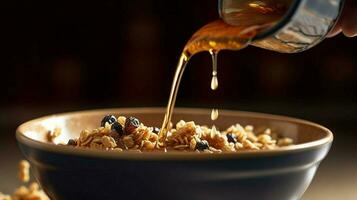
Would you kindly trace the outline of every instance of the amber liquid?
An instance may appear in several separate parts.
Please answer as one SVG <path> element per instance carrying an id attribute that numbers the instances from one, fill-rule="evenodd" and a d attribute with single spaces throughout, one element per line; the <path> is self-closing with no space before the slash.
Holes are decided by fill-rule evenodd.
<path id="1" fill-rule="evenodd" d="M 186 66 L 190 58 L 197 53 L 205 51 L 210 53 L 212 57 L 213 67 L 212 74 L 211 89 L 216 90 L 218 86 L 217 69 L 217 55 L 222 50 L 240 50 L 247 46 L 257 34 L 269 28 L 278 22 L 286 12 L 286 11 L 291 0 L 282 0 L 278 1 L 274 0 L 258 1 L 242 0 L 236 11 L 226 14 L 225 18 L 231 20 L 235 25 L 233 26 L 229 25 L 221 20 L 214 21 L 204 26 L 196 32 L 186 44 L 179 60 L 174 77 L 167 107 L 160 134 L 160 138 L 165 138 L 166 134 L 170 127 L 170 123 L 175 103 L 180 82 Z M 218 110 L 213 109 L 211 115 L 211 120 L 216 120 L 218 117 Z"/>

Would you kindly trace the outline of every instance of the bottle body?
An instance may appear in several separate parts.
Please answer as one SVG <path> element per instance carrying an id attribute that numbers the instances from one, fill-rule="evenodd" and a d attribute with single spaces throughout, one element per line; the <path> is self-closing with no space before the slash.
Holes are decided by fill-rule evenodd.
<path id="1" fill-rule="evenodd" d="M 323 40 L 336 23 L 343 7 L 344 0 L 273 0 L 264 0 L 260 1 L 248 0 L 219 0 L 219 9 L 220 17 L 227 23 L 231 25 L 236 25 L 235 21 L 240 19 L 232 17 L 231 13 L 235 11 L 239 11 L 241 6 L 248 5 L 253 6 L 275 5 L 276 7 L 283 6 L 287 6 L 289 7 L 279 20 L 268 29 L 258 34 L 253 40 L 252 45 L 266 49 L 284 53 L 294 53 L 306 50 L 314 46 Z M 254 4 L 259 3 L 259 5 Z"/>

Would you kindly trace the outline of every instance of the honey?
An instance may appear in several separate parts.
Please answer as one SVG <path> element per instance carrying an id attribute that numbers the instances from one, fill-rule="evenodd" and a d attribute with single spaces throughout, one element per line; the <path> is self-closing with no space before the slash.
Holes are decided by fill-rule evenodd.
<path id="1" fill-rule="evenodd" d="M 166 134 L 170 127 L 171 118 L 173 111 L 181 79 L 188 62 L 192 56 L 200 52 L 209 52 L 212 58 L 213 68 L 212 72 L 211 89 L 215 91 L 218 87 L 217 57 L 220 51 L 223 50 L 240 50 L 249 45 L 256 35 L 266 30 L 276 24 L 283 16 L 286 12 L 291 1 L 292 0 L 263 0 L 259 1 L 245 0 L 240 1 L 236 1 L 235 9 L 229 12 L 223 13 L 225 20 L 229 22 L 229 24 L 220 19 L 207 24 L 194 33 L 190 39 L 186 44 L 179 59 L 173 81 L 165 116 L 162 125 L 160 132 L 160 137 L 165 138 Z M 218 117 L 218 109 L 213 109 L 211 113 L 211 119 L 215 121 Z"/>

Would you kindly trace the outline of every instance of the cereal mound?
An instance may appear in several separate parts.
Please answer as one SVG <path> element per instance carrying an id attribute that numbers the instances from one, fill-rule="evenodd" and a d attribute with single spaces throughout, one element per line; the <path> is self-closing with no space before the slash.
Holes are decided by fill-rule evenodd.
<path id="1" fill-rule="evenodd" d="M 239 124 L 232 125 L 227 129 L 223 131 L 219 131 L 216 127 L 201 126 L 192 121 L 188 122 L 181 120 L 173 127 L 168 131 L 164 138 L 159 137 L 160 128 L 154 127 L 148 127 L 141 123 L 137 118 L 120 116 L 117 118 L 112 115 L 106 115 L 101 122 L 101 127 L 91 130 L 83 130 L 78 138 L 70 139 L 67 144 L 68 145 L 79 148 L 87 148 L 105 150 L 123 151 L 123 150 L 143 152 L 158 151 L 173 151 L 217 153 L 224 152 L 234 152 L 246 150 L 252 150 L 273 149 L 294 144 L 291 138 L 282 137 L 268 129 L 264 129 L 259 131 L 254 131 L 254 127 L 250 125 L 244 127 Z"/>

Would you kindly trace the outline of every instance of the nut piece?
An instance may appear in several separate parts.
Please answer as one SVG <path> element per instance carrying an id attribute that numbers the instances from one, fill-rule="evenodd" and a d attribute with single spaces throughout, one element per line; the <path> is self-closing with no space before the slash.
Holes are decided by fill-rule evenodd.
<path id="1" fill-rule="evenodd" d="M 37 183 L 33 182 L 34 183 L 31 183 L 29 187 L 28 187 L 30 192 L 34 192 L 38 190 L 39 190 L 39 185 Z"/>
<path id="2" fill-rule="evenodd" d="M 126 117 L 122 116 L 119 116 L 117 120 L 120 124 L 123 128 L 125 125 Z"/>
<path id="3" fill-rule="evenodd" d="M 80 134 L 80 140 L 81 142 L 85 141 L 90 134 L 91 133 L 87 130 L 83 130 Z"/>
<path id="4" fill-rule="evenodd" d="M 108 136 L 103 136 L 101 140 L 103 145 L 107 148 L 113 148 L 117 146 L 116 142 L 115 141 L 112 137 Z"/>
<path id="5" fill-rule="evenodd" d="M 0 192 L 0 200 L 11 200 L 11 196 L 10 195 L 6 195 Z"/>
<path id="6" fill-rule="evenodd" d="M 270 135 L 262 134 L 264 135 L 259 135 L 258 137 L 258 141 L 263 144 L 272 144 L 272 139 Z"/>
<path id="7" fill-rule="evenodd" d="M 254 150 L 259 150 L 259 148 L 254 144 L 248 140 L 244 140 L 243 143 L 243 147 L 247 149 Z"/>
<path id="8" fill-rule="evenodd" d="M 20 161 L 19 166 L 19 175 L 18 173 L 20 181 L 24 182 L 28 182 L 30 178 L 30 171 L 29 173 L 30 166 L 29 162 L 25 160 L 21 160 L 23 161 Z"/>
<path id="9" fill-rule="evenodd" d="M 38 183 L 32 183 L 28 188 L 24 186 L 22 186 L 16 189 L 13 195 L 13 200 L 49 200 L 49 199 L 45 193 L 41 190 L 39 188 L 37 184 Z"/>
<path id="10" fill-rule="evenodd" d="M 254 128 L 252 125 L 248 125 L 244 127 L 245 131 L 249 132 L 253 132 Z"/>
<path id="11" fill-rule="evenodd" d="M 135 144 L 133 138 L 130 136 L 126 136 L 124 137 L 123 138 L 123 142 L 126 147 L 130 148 L 134 146 Z"/>
<path id="12" fill-rule="evenodd" d="M 155 143 L 153 143 L 149 141 L 144 141 L 143 146 L 145 149 L 149 150 L 153 150 L 155 147 Z"/>
<path id="13" fill-rule="evenodd" d="M 264 132 L 264 134 L 271 135 L 272 132 L 270 128 L 267 128 Z"/>
<path id="14" fill-rule="evenodd" d="M 279 139 L 277 145 L 280 146 L 288 146 L 292 144 L 293 144 L 293 140 L 290 138 L 281 138 L 283 139 Z"/>
<path id="15" fill-rule="evenodd" d="M 91 133 L 87 130 L 83 130 L 80 134 L 80 139 L 79 137 L 80 145 L 81 146 L 85 146 L 89 144 L 91 143 L 89 142 L 91 142 L 93 138 Z M 93 133 L 98 132 L 95 130 L 93 130 Z"/>
<path id="16" fill-rule="evenodd" d="M 190 148 L 191 150 L 195 150 L 196 149 L 196 145 L 197 143 L 195 138 L 192 138 L 190 141 Z"/>
<path id="17" fill-rule="evenodd" d="M 47 141 L 50 143 L 54 143 L 54 140 L 58 137 L 59 137 L 61 133 L 61 129 L 60 128 L 56 128 L 52 131 L 48 131 L 46 137 Z"/>

